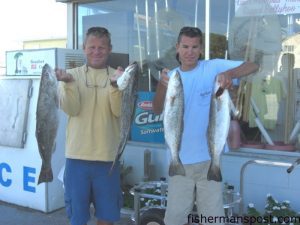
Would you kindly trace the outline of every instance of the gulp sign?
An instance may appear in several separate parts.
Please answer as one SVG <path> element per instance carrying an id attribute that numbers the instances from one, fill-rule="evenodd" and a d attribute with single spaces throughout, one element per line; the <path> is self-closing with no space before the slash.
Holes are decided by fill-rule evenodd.
<path id="1" fill-rule="evenodd" d="M 149 142 L 164 143 L 163 128 L 162 122 L 163 118 L 163 114 L 156 115 L 152 110 L 152 100 L 154 96 L 154 92 L 139 92 L 138 95 L 137 105 L 131 130 L 131 140 L 136 141 Z"/>

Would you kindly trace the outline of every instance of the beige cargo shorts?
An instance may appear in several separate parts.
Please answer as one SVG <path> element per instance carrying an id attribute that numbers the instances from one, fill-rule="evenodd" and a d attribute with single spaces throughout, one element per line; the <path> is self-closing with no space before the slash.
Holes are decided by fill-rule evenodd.
<path id="1" fill-rule="evenodd" d="M 192 222 L 196 222 L 195 219 L 200 219 L 199 224 L 223 224 L 219 217 L 224 217 L 225 215 L 223 205 L 222 182 L 208 181 L 207 178 L 207 174 L 210 163 L 210 161 L 204 161 L 206 162 L 188 165 L 184 165 L 186 173 L 186 176 L 174 176 L 169 178 L 168 187 L 168 194 L 166 214 L 164 219 L 165 225 L 175 225 L 192 224 Z M 190 215 L 196 202 L 197 206 L 197 218 Z"/>

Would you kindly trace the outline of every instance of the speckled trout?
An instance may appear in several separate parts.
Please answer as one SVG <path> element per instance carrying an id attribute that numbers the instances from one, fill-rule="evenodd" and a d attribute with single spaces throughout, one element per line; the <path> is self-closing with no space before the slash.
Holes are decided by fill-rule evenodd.
<path id="1" fill-rule="evenodd" d="M 45 64 L 42 69 L 42 73 L 40 83 L 36 115 L 36 133 L 35 133 L 38 145 L 39 152 L 42 160 L 42 164 L 40 173 L 38 181 L 38 184 L 45 182 L 52 182 L 53 178 L 51 163 L 52 154 L 55 148 L 55 143 L 59 121 L 58 112 L 58 108 L 57 81 L 55 74 L 52 68 L 47 64 Z"/>
<path id="2" fill-rule="evenodd" d="M 208 171 L 207 178 L 209 180 L 213 180 L 218 182 L 222 181 L 222 176 L 220 168 L 220 157 L 225 145 L 229 131 L 230 119 L 231 121 L 230 114 L 233 104 L 231 101 L 229 93 L 227 89 L 221 88 L 218 82 L 217 77 L 216 79 L 214 89 L 212 93 L 210 106 L 209 123 L 207 131 L 207 136 L 209 151 L 211 158 L 211 162 L 210 167 Z"/>
<path id="3" fill-rule="evenodd" d="M 121 77 L 117 81 L 118 89 L 122 91 L 122 102 L 121 111 L 122 109 L 120 120 L 120 141 L 118 145 L 117 154 L 111 168 L 112 169 L 117 161 L 119 160 L 124 150 L 129 137 L 130 131 L 131 126 L 134 115 L 136 105 L 137 95 L 138 81 L 139 67 L 137 62 L 133 62 L 127 67 L 125 69 Z"/>
<path id="4" fill-rule="evenodd" d="M 183 128 L 184 101 L 184 96 L 183 87 L 180 75 L 178 71 L 175 71 L 171 76 L 169 80 L 165 100 L 163 121 L 164 129 L 164 135 L 166 143 L 171 152 L 171 160 L 169 168 L 169 176 L 180 175 L 185 175 L 185 171 L 181 161 L 179 157 L 179 152 L 181 143 Z"/>

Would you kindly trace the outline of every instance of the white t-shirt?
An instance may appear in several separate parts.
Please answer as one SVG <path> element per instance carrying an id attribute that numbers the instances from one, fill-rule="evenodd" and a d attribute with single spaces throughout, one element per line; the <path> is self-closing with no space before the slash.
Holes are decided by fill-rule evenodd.
<path id="1" fill-rule="evenodd" d="M 214 86 L 215 77 L 220 73 L 241 65 L 243 61 L 235 61 L 220 59 L 215 59 L 211 60 L 199 60 L 197 65 L 192 71 L 181 71 L 179 67 L 176 68 L 168 73 L 169 77 L 175 69 L 180 72 L 184 91 L 184 125 L 180 153 L 180 158 L 183 164 L 191 164 L 198 163 L 203 161 L 210 160 L 206 135 L 209 119 L 209 114 L 211 94 Z"/>

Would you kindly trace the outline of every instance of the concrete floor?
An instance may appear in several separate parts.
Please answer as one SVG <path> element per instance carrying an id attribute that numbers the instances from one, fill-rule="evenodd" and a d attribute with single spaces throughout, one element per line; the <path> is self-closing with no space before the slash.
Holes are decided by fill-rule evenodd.
<path id="1" fill-rule="evenodd" d="M 65 209 L 63 208 L 50 213 L 44 213 L 40 211 L 35 210 L 19 206 L 0 201 L 0 225 L 69 225 L 69 222 L 65 212 Z M 122 219 L 114 225 L 133 225 L 132 221 L 130 220 L 130 216 L 128 212 L 122 214 Z M 87 225 L 95 225 L 96 223 L 95 218 L 92 218 Z"/>

